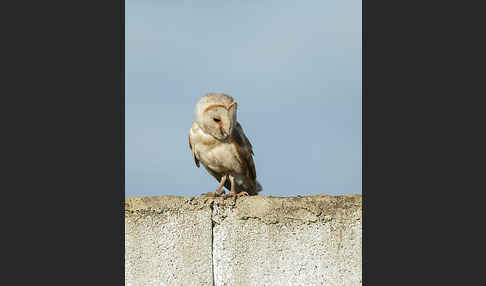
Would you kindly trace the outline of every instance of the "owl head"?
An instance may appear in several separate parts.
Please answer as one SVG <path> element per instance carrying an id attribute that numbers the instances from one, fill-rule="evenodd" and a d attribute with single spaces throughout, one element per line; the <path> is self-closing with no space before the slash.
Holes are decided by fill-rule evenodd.
<path id="1" fill-rule="evenodd" d="M 205 133 L 209 134 L 219 140 L 226 140 L 232 133 L 237 121 L 237 103 L 231 96 L 221 93 L 208 93 L 201 98 L 196 105 L 195 110 L 195 121 Z"/>

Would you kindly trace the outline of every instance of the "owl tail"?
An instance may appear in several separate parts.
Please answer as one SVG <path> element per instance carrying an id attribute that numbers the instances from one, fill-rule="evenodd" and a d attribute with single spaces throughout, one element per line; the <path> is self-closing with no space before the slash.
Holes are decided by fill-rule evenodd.
<path id="1" fill-rule="evenodd" d="M 263 189 L 261 185 L 258 181 L 255 181 L 256 185 L 255 193 L 258 194 Z"/>

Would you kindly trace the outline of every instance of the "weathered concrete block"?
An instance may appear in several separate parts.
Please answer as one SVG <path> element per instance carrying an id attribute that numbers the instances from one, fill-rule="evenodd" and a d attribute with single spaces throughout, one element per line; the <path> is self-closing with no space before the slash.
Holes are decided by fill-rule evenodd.
<path id="1" fill-rule="evenodd" d="M 243 197 L 237 200 L 216 198 L 150 197 L 126 199 L 126 285 L 305 285 L 361 285 L 362 272 L 361 267 L 361 196 L 341 196 L 317 195 L 318 196 L 284 198 L 280 197 Z"/>
<path id="2" fill-rule="evenodd" d="M 126 199 L 126 204 L 125 262 L 125 285 L 130 286 L 147 285 L 213 285 L 212 270 L 212 248 L 211 209 L 209 204 L 190 204 L 187 198 L 177 197 L 144 197 Z"/>
<path id="3" fill-rule="evenodd" d="M 239 200 L 234 209 L 214 204 L 213 219 L 216 223 L 213 230 L 213 260 L 215 285 L 340 285 L 361 285 L 361 196 L 348 196 L 338 197 L 322 196 L 291 198 L 252 197 Z"/>

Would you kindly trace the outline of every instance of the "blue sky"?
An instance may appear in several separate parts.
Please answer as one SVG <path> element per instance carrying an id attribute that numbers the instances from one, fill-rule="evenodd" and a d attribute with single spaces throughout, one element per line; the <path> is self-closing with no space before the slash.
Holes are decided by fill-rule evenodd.
<path id="1" fill-rule="evenodd" d="M 126 197 L 164 195 L 193 196 L 217 189 L 218 182 L 202 168 L 195 166 L 188 144 L 188 132 L 193 121 L 195 104 L 206 92 L 224 92 L 234 97 L 238 103 L 238 119 L 254 147 L 257 176 L 263 187 L 262 196 L 287 196 L 321 194 L 361 194 L 362 149 L 361 27 L 361 0 L 331 1 L 142 1 L 126 0 L 126 172 Z"/>

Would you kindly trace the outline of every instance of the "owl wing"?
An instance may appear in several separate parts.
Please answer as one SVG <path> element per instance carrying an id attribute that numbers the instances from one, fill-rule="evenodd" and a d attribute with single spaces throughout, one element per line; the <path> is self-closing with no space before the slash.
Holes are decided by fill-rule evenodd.
<path id="1" fill-rule="evenodd" d="M 256 179 L 256 172 L 255 165 L 253 159 L 253 154 L 252 146 L 249 140 L 246 136 L 240 124 L 237 121 L 233 141 L 237 153 L 243 164 L 245 164 L 249 177 L 254 180 Z"/>
<path id="2" fill-rule="evenodd" d="M 193 132 L 189 132 L 189 146 L 192 152 L 195 163 L 198 168 L 200 167 L 200 164 L 194 149 L 193 145 L 192 136 L 191 137 L 192 133 Z"/>

